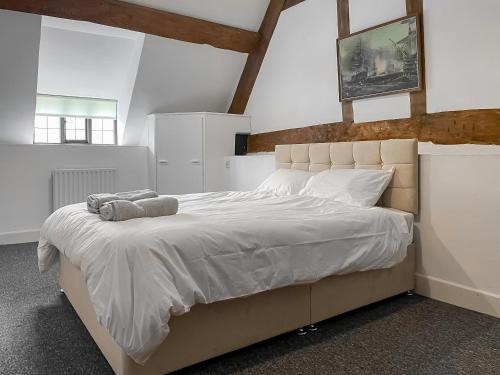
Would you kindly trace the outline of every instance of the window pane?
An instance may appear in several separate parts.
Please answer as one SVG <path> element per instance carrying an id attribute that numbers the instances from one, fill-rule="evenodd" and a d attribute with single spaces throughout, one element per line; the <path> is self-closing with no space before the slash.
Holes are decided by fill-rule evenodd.
<path id="1" fill-rule="evenodd" d="M 60 129 L 48 129 L 48 143 L 60 143 L 61 140 L 60 135 Z"/>
<path id="2" fill-rule="evenodd" d="M 76 138 L 75 130 L 70 130 L 66 129 L 66 140 L 69 141 L 74 141 Z"/>
<path id="3" fill-rule="evenodd" d="M 70 142 L 79 141 L 87 141 L 86 124 L 86 118 L 65 117 L 65 130 L 66 138 L 65 136 L 66 141 Z"/>
<path id="4" fill-rule="evenodd" d="M 65 120 L 65 124 L 66 130 L 75 130 L 75 120 L 74 118 L 66 117 Z"/>
<path id="5" fill-rule="evenodd" d="M 46 128 L 47 126 L 47 117 L 45 116 L 35 116 L 35 127 L 38 128 Z"/>
<path id="6" fill-rule="evenodd" d="M 76 125 L 76 129 L 79 130 L 85 130 L 86 128 L 86 123 L 85 125 L 86 119 L 84 118 L 77 118 L 75 119 Z"/>
<path id="7" fill-rule="evenodd" d="M 58 117 L 49 116 L 48 118 L 47 116 L 48 124 L 48 128 L 55 129 L 60 129 L 60 118 Z"/>
<path id="8" fill-rule="evenodd" d="M 35 143 L 47 143 L 47 131 L 48 130 L 44 129 L 35 128 L 35 135 L 34 139 Z"/>
<path id="9" fill-rule="evenodd" d="M 100 119 L 92 119 L 92 130 L 99 131 L 103 130 L 102 129 L 102 120 Z"/>
<path id="10" fill-rule="evenodd" d="M 114 144 L 114 132 L 112 131 L 103 131 L 103 144 Z"/>
<path id="11" fill-rule="evenodd" d="M 102 144 L 103 139 L 102 138 L 102 131 L 92 131 L 92 143 L 95 144 Z"/>
<path id="12" fill-rule="evenodd" d="M 103 122 L 103 130 L 108 131 L 114 131 L 114 120 L 106 119 L 104 119 Z"/>
<path id="13" fill-rule="evenodd" d="M 115 144 L 115 121 L 111 119 L 99 119 L 93 118 L 91 123 L 92 127 L 92 144 Z"/>
<path id="14" fill-rule="evenodd" d="M 76 130 L 76 137 L 75 135 L 76 140 L 81 141 L 85 141 L 86 139 L 86 131 L 84 130 Z"/>

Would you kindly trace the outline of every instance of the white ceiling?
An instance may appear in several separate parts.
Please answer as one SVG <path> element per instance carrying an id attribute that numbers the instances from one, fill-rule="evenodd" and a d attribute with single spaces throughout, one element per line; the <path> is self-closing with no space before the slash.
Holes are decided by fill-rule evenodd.
<path id="1" fill-rule="evenodd" d="M 129 145 L 144 144 L 146 115 L 153 113 L 176 112 L 226 112 L 244 66 L 247 55 L 215 48 L 205 45 L 192 44 L 154 36 L 146 36 L 143 48 L 129 110 L 123 143 Z"/>
<path id="2" fill-rule="evenodd" d="M 80 32 L 83 33 L 122 38 L 133 39 L 137 39 L 141 33 L 129 30 L 102 25 L 89 22 L 77 21 L 46 16 L 42 16 L 42 27 L 48 27 L 56 29 Z"/>
<path id="3" fill-rule="evenodd" d="M 131 39 L 106 36 L 100 34 L 80 32 L 73 30 L 49 27 L 42 27 L 39 54 L 38 77 L 38 92 L 45 94 L 116 99 L 120 97 L 124 82 L 124 77 L 128 75 L 130 63 L 133 56 L 135 41 Z"/>
<path id="4" fill-rule="evenodd" d="M 219 23 L 254 31 L 258 30 L 270 0 L 125 0 L 126 2 L 133 3 L 149 7 L 172 12 Z"/>

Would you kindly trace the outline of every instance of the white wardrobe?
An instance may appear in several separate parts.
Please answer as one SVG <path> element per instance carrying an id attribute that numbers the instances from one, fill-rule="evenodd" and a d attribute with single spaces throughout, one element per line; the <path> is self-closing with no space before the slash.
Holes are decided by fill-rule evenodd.
<path id="1" fill-rule="evenodd" d="M 224 175 L 225 164 L 224 158 L 235 154 L 235 137 L 236 133 L 249 134 L 251 130 L 250 116 L 213 113 L 167 113 L 149 115 L 147 120 L 149 157 L 149 185 L 160 194 L 182 194 L 225 190 Z"/>

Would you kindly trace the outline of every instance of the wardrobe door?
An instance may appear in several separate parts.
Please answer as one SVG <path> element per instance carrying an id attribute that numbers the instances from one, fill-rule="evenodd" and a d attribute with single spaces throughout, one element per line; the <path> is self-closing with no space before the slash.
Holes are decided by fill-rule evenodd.
<path id="1" fill-rule="evenodd" d="M 203 192 L 204 182 L 203 169 L 204 171 L 203 150 L 203 117 L 196 115 L 173 115 L 157 118 L 156 129 L 156 159 L 157 181 L 157 190 L 159 194 L 182 194 Z"/>

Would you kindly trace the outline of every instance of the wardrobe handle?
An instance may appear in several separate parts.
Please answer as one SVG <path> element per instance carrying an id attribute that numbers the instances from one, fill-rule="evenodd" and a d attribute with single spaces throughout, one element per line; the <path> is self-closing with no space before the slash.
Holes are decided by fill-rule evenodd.
<path id="1" fill-rule="evenodd" d="M 160 160 L 157 162 L 161 165 L 167 165 L 169 164 L 168 160 Z"/>
<path id="2" fill-rule="evenodd" d="M 191 164 L 194 165 L 201 165 L 201 161 L 196 159 L 192 159 L 194 160 L 191 160 Z"/>

